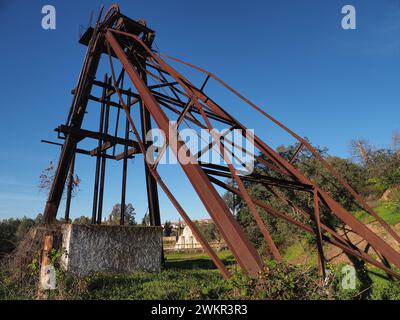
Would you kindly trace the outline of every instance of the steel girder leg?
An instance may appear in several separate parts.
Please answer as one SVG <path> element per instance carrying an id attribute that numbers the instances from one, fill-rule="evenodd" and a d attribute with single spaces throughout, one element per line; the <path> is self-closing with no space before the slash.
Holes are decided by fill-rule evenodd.
<path id="1" fill-rule="evenodd" d="M 182 168 L 189 179 L 208 212 L 215 222 L 224 238 L 235 256 L 238 262 L 246 272 L 254 276 L 262 269 L 262 262 L 257 252 L 246 236 L 222 199 L 211 183 L 206 175 L 195 159 L 190 153 L 186 145 L 178 139 L 173 139 L 168 142 L 172 151 L 178 156 L 178 151 L 181 149 L 192 158 L 187 165 L 181 164 Z M 135 69 L 116 39 L 112 34 L 111 31 L 107 31 L 106 36 L 108 42 L 111 46 L 143 100 L 147 109 L 154 119 L 160 129 L 167 133 L 170 132 L 171 136 L 178 137 L 176 129 L 170 123 L 168 118 L 152 94 Z"/>

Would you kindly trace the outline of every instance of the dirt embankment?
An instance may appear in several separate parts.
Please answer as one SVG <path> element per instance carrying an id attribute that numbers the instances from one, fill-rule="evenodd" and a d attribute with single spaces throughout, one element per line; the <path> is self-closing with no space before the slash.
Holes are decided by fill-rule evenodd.
<path id="1" fill-rule="evenodd" d="M 368 246 L 366 241 L 361 239 L 358 235 L 351 231 L 351 230 L 347 228 L 345 229 L 337 230 L 340 235 L 349 240 L 361 250 L 365 251 L 373 257 L 377 257 L 376 253 L 372 247 Z M 330 245 L 324 246 L 325 250 L 325 254 L 327 261 L 333 264 L 347 263 L 351 264 L 351 262 L 346 254 L 340 249 L 334 246 Z M 367 224 L 368 228 L 369 228 L 384 240 L 390 245 L 397 251 L 400 252 L 400 245 L 378 222 L 372 222 Z M 400 223 L 391 227 L 400 235 Z"/>

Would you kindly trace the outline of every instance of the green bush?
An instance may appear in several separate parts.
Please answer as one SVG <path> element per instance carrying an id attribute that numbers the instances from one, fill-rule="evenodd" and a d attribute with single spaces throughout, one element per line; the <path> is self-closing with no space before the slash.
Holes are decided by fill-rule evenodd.
<path id="1" fill-rule="evenodd" d="M 398 281 L 394 282 L 390 282 L 388 286 L 385 287 L 382 291 L 381 297 L 380 298 L 384 300 L 400 300 L 400 282 Z"/>
<path id="2" fill-rule="evenodd" d="M 400 187 L 393 189 L 392 193 L 390 198 L 394 205 L 395 209 L 396 209 L 398 214 L 400 214 Z"/>
<path id="3" fill-rule="evenodd" d="M 350 288 L 346 288 L 342 285 L 345 275 L 342 271 L 345 264 L 342 264 L 331 269 L 331 275 L 330 277 L 331 281 L 330 285 L 332 294 L 332 298 L 339 300 L 359 300 L 368 297 L 370 291 L 367 287 L 371 284 L 365 279 L 368 279 L 367 271 L 363 268 L 359 268 L 356 273 L 355 284 L 354 289 Z"/>
<path id="4" fill-rule="evenodd" d="M 304 300 L 327 299 L 329 296 L 327 290 L 319 286 L 319 279 L 318 274 L 314 268 L 291 265 L 286 263 L 278 263 L 273 261 L 269 261 L 257 278 L 252 278 L 240 272 L 235 272 L 232 277 L 228 280 L 227 285 L 228 288 L 227 297 L 231 299 L 257 299 L 280 300 Z"/>

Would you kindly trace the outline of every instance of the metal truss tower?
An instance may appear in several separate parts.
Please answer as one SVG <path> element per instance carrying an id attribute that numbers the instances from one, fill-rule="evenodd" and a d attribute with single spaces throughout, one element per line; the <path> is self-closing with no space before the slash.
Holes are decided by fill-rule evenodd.
<path id="1" fill-rule="evenodd" d="M 216 76 L 202 69 L 152 49 L 155 32 L 147 27 L 143 21 L 131 19 L 121 13 L 118 6 L 111 6 L 103 16 L 101 12 L 94 28 L 89 28 L 79 41 L 88 47 L 77 85 L 73 91 L 74 97 L 66 123 L 56 129 L 63 142 L 56 172 L 44 211 L 45 220 L 48 225 L 54 223 L 68 176 L 74 173 L 76 154 L 85 154 L 96 158 L 92 223 L 101 223 L 106 162 L 110 160 L 122 161 L 123 173 L 121 199 L 121 224 L 124 224 L 124 215 L 127 173 L 127 160 L 137 155 L 143 155 L 151 225 L 160 226 L 160 214 L 158 198 L 158 187 L 164 192 L 225 277 L 229 277 L 230 273 L 201 234 L 179 202 L 180 195 L 173 194 L 159 174 L 157 168 L 160 160 L 168 148 L 177 158 L 181 167 L 242 269 L 254 276 L 262 269 L 263 263 L 259 254 L 239 224 L 215 187 L 222 188 L 240 197 L 247 206 L 265 239 L 271 254 L 276 260 L 281 261 L 282 257 L 271 236 L 261 212 L 282 219 L 315 236 L 319 258 L 318 263 L 321 277 L 325 276 L 325 259 L 323 243 L 334 245 L 346 253 L 371 264 L 394 276 L 400 276 L 392 267 L 400 268 L 400 254 L 386 241 L 353 216 L 321 186 L 312 181 L 296 167 L 296 159 L 302 151 L 307 149 L 326 170 L 333 181 L 347 190 L 358 204 L 366 211 L 395 239 L 400 243 L 400 238 L 339 175 L 334 169 L 309 143 L 250 101 L 245 98 Z M 289 159 L 285 159 L 258 136 L 253 135 L 255 151 L 252 155 L 267 174 L 253 173 L 244 175 L 236 168 L 226 150 L 227 139 L 214 130 L 214 123 L 224 124 L 232 130 L 239 129 L 244 135 L 248 129 L 206 93 L 206 87 L 209 80 L 214 80 L 242 100 L 244 107 L 252 108 L 298 141 L 298 148 Z M 180 137 L 178 129 L 184 123 L 202 129 L 210 130 L 212 138 L 209 148 L 217 147 L 225 165 L 206 164 L 200 160 L 204 150 L 194 153 Z M 377 254 L 378 259 L 359 249 L 348 239 L 321 221 L 321 209 L 337 218 L 373 248 Z M 149 161 L 145 156 L 150 146 L 145 138 L 153 123 L 166 134 L 166 145 L 158 151 L 155 161 Z M 249 193 L 248 186 L 252 183 L 258 183 L 290 210 L 281 211 Z M 100 104 L 100 118 L 98 131 L 84 130 L 82 126 L 89 100 Z M 204 74 L 204 84 L 196 86 L 168 63 L 168 59 L 194 69 Z M 118 114 L 116 128 L 120 125 L 120 114 L 125 115 L 124 136 L 119 138 L 117 128 L 114 133 L 110 132 L 110 108 L 116 108 Z M 105 57 L 110 66 L 110 72 L 100 79 L 96 75 L 101 57 Z M 79 145 L 85 139 L 95 139 L 98 143 L 96 148 L 91 150 L 82 149 Z M 72 187 L 70 183 L 67 187 L 67 201 L 65 217 L 68 221 Z M 313 210 L 305 209 L 298 200 L 300 194 L 313 204 Z M 179 161 L 178 153 L 183 151 L 191 160 L 186 164 Z M 101 97 L 95 97 L 94 88 L 101 88 Z M 242 152 L 251 154 L 246 148 L 232 145 Z M 133 113 L 139 113 L 140 123 L 135 123 Z M 115 153 L 117 145 L 123 146 L 123 153 Z M 120 72 L 116 73 L 115 61 L 121 66 Z M 127 77 L 132 85 L 126 87 Z"/>

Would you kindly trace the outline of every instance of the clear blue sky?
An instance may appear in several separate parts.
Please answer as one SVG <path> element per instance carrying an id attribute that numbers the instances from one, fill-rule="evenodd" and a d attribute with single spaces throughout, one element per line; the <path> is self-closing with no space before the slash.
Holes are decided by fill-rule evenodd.
<path id="1" fill-rule="evenodd" d="M 218 75 L 298 133 L 311 139 L 313 144 L 328 147 L 331 154 L 347 157 L 349 140 L 362 136 L 379 147 L 389 144 L 392 131 L 400 129 L 400 0 L 335 1 L 331 0 L 281 1 L 207 1 L 172 1 L 120 1 L 122 12 L 133 18 L 145 18 L 151 28 L 157 31 L 157 44 L 161 50 L 206 68 Z M 0 218 L 27 216 L 34 216 L 43 210 L 46 196 L 37 191 L 38 176 L 49 161 L 57 159 L 59 151 L 57 147 L 41 144 L 39 139 L 54 139 L 53 129 L 65 120 L 71 100 L 70 91 L 77 79 L 86 48 L 78 44 L 79 25 L 87 25 L 92 10 L 95 19 L 102 1 L 16 1 L 0 0 L 0 27 L 2 31 L 0 88 L 2 93 L 0 119 L 1 148 L 0 153 Z M 73 216 L 90 215 L 94 166 L 94 160 L 80 157 L 76 168 L 82 179 L 81 191 L 72 204 Z M 145 200 L 142 158 L 130 161 L 128 177 L 128 201 L 134 203 L 139 221 L 148 207 Z M 164 171 L 167 182 L 193 218 L 208 216 L 175 168 Z M 109 212 L 114 203 L 119 202 L 121 169 L 111 164 L 106 186 L 105 213 Z M 57 11 L 57 30 L 46 31 L 41 28 L 41 7 L 46 4 L 53 4 Z M 341 7 L 346 4 L 353 4 L 357 11 L 357 29 L 344 31 L 341 27 Z M 257 118 L 236 108 L 235 112 L 251 127 L 261 126 L 272 140 L 271 144 L 286 143 Z M 161 196 L 162 220 L 175 219 L 178 215 L 165 197 Z"/>

